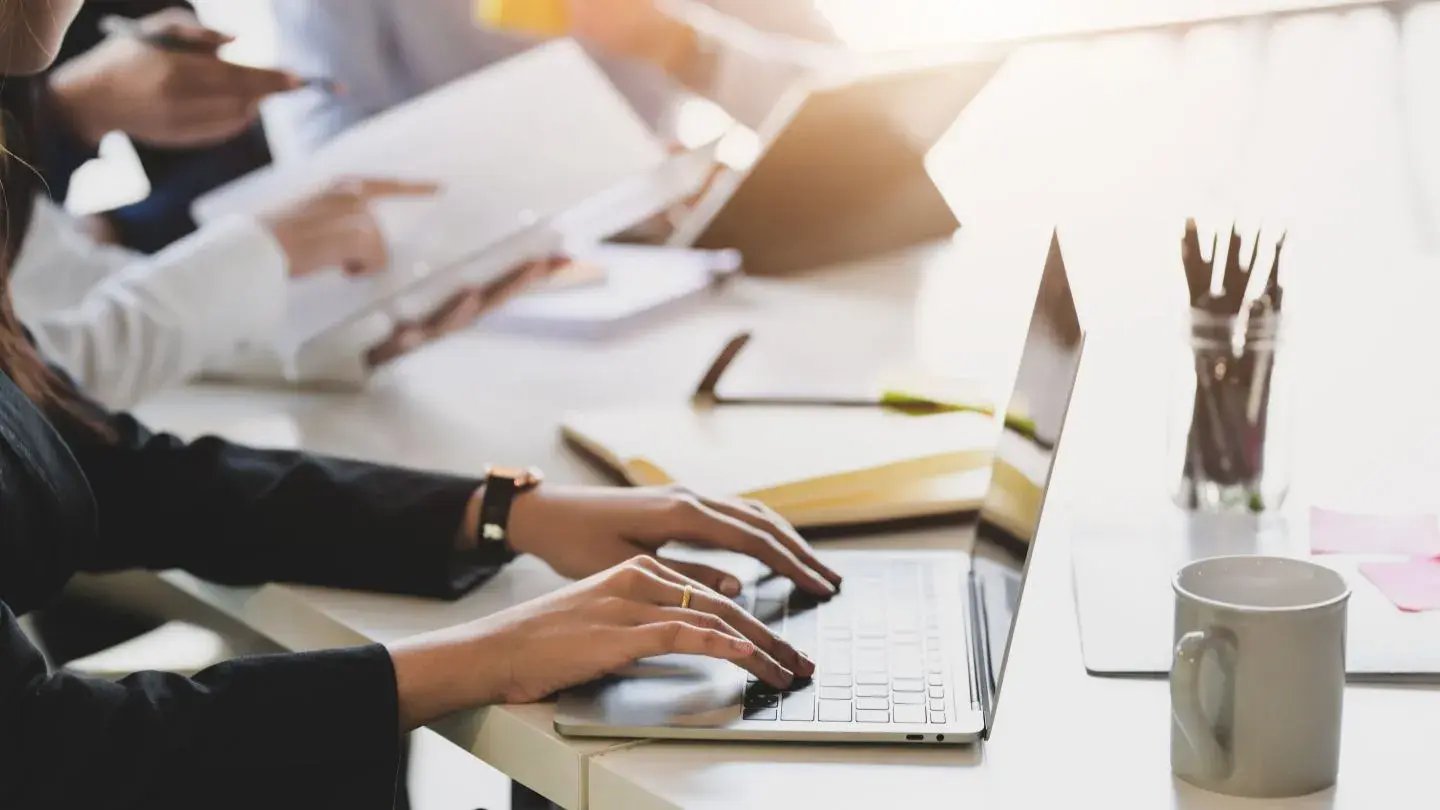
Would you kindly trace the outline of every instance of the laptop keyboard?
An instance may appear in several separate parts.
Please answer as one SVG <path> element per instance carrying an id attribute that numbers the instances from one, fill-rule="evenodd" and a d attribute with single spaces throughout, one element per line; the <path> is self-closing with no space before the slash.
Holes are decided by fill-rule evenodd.
<path id="1" fill-rule="evenodd" d="M 878 724 L 941 724 L 947 722 L 950 693 L 932 568 L 915 560 L 871 561 L 851 571 L 841 569 L 846 581 L 839 596 L 819 605 L 780 580 L 770 579 L 740 597 L 740 603 L 793 645 L 811 655 L 818 665 L 814 678 L 785 693 L 750 678 L 744 695 L 744 718 L 755 721 Z"/>

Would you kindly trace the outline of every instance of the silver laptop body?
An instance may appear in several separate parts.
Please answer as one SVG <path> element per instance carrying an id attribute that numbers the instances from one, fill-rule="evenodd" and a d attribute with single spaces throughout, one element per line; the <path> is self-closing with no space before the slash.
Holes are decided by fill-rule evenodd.
<path id="1" fill-rule="evenodd" d="M 989 735 L 1026 571 L 1083 348 L 1083 337 L 1057 239 L 1052 238 L 1009 412 L 1026 414 L 1003 430 L 978 526 L 974 552 L 856 550 L 824 552 L 821 557 L 846 578 L 840 594 L 819 605 L 774 576 L 750 582 L 739 600 L 743 606 L 817 661 L 815 678 L 780 694 L 729 663 L 692 656 L 663 656 L 642 661 L 626 673 L 567 691 L 560 699 L 554 726 L 560 733 L 575 736 L 847 742 L 967 743 Z M 1017 505 L 1014 487 L 1003 484 L 1018 474 L 1035 484 Z"/>

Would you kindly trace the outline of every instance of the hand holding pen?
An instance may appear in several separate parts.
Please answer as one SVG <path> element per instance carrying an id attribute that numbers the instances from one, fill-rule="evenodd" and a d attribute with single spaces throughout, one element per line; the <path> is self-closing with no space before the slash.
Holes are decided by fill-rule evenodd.
<path id="1" fill-rule="evenodd" d="M 110 131 L 120 131 L 145 144 L 163 147 L 192 147 L 222 142 L 236 136 L 257 121 L 260 102 L 268 96 L 319 84 L 333 91 L 333 83 L 305 79 L 289 72 L 238 65 L 220 58 L 218 51 L 233 38 L 202 25 L 189 11 L 171 9 L 137 20 L 111 16 L 101 24 L 108 38 L 89 51 L 57 68 L 49 77 L 49 91 L 56 109 L 75 135 L 94 145 Z"/>

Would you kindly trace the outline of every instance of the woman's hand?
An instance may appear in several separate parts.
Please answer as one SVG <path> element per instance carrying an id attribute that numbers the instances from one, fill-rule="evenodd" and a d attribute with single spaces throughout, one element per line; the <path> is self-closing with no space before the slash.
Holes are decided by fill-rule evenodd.
<path id="1" fill-rule="evenodd" d="M 300 277 L 330 267 L 339 267 L 352 276 L 369 274 L 385 269 L 389 261 L 387 245 L 371 210 L 372 201 L 392 197 L 421 197 L 433 195 L 440 188 L 434 183 L 384 179 L 356 178 L 338 181 L 320 192 L 280 207 L 262 216 L 260 222 L 270 229 L 289 261 L 291 277 Z"/>
<path id="2" fill-rule="evenodd" d="M 788 688 L 796 677 L 811 677 L 815 664 L 730 600 L 651 557 L 642 555 L 551 594 L 467 624 L 393 645 L 390 650 L 396 670 L 402 728 L 409 729 L 466 706 L 537 701 L 557 691 L 623 669 L 641 658 L 670 653 L 701 655 L 734 662 L 775 688 Z M 691 589 L 690 608 L 680 608 L 687 584 Z"/>
<path id="3" fill-rule="evenodd" d="M 566 264 L 569 260 L 562 257 L 553 257 L 523 264 L 486 287 L 467 287 L 451 296 L 431 313 L 417 320 L 396 323 L 390 335 L 367 351 L 366 360 L 371 367 L 378 367 L 427 344 L 466 327 Z"/>
<path id="4" fill-rule="evenodd" d="M 654 555 L 666 544 L 675 541 L 739 552 L 757 559 L 807 592 L 824 598 L 835 593 L 842 578 L 818 560 L 808 543 L 782 518 L 758 502 L 702 497 L 680 487 L 628 488 L 570 487 L 545 484 L 516 496 L 509 518 L 509 541 L 517 551 L 538 555 L 560 573 L 573 578 L 586 577 L 639 554 Z M 669 560 L 666 564 L 730 597 L 740 593 L 740 583 L 732 576 L 708 566 Z M 478 494 L 470 512 L 478 517 Z"/>
<path id="5" fill-rule="evenodd" d="M 183 40 L 193 46 L 183 51 L 160 48 L 132 37 L 110 36 L 85 53 L 59 66 L 49 78 L 50 91 L 74 133 L 94 146 L 108 132 L 118 130 L 143 143 L 164 147 L 194 147 L 221 142 L 239 134 L 258 119 L 260 102 L 271 94 L 297 90 L 303 83 L 292 73 L 238 65 L 221 59 L 216 51 L 234 38 L 203 26 L 190 11 L 171 7 L 137 21 L 142 31 Z"/>

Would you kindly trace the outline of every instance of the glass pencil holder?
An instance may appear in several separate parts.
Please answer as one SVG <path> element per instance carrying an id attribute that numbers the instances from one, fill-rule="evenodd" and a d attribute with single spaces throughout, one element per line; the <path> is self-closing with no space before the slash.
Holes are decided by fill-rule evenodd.
<path id="1" fill-rule="evenodd" d="M 1190 309 L 1169 422 L 1169 460 L 1178 480 L 1173 492 L 1176 503 L 1187 510 L 1206 512 L 1266 512 L 1280 508 L 1288 491 L 1290 474 L 1289 414 L 1290 400 L 1281 315 L 1259 300 L 1237 315 L 1198 309 Z"/>

